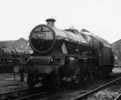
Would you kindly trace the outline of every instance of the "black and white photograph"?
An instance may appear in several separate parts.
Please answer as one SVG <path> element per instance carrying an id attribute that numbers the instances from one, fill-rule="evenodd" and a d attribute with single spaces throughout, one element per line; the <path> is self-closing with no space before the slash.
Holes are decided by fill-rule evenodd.
<path id="1" fill-rule="evenodd" d="M 121 100 L 121 0 L 0 0 L 0 100 Z"/>

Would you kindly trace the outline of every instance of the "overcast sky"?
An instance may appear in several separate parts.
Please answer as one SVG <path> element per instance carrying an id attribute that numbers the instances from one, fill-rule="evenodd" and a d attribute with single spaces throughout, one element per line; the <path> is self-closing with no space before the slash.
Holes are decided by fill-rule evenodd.
<path id="1" fill-rule="evenodd" d="M 64 29 L 70 27 L 74 26 L 76 28 L 80 30 L 83 28 L 85 28 L 94 33 L 102 37 L 107 40 L 111 43 L 119 39 L 121 39 L 121 0 L 0 0 L 0 40 L 15 40 L 21 37 L 28 39 L 29 34 L 33 27 L 36 25 L 44 23 L 46 18 L 54 17 L 57 21 L 56 22 L 56 27 Z"/>

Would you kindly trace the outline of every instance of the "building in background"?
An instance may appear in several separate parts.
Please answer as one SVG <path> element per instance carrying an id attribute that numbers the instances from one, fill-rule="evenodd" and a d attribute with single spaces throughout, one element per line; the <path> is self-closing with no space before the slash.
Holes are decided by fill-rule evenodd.
<path id="1" fill-rule="evenodd" d="M 0 59 L 1 57 L 0 61 L 3 63 L 0 63 L 0 72 L 14 72 L 14 68 L 16 65 L 17 64 L 14 65 L 10 63 L 6 63 L 9 61 L 7 60 L 6 62 L 6 59 L 4 59 L 4 62 L 2 58 L 4 57 L 5 58 L 5 57 L 8 58 L 12 58 L 17 59 L 15 58 L 20 56 L 18 55 L 22 56 L 20 55 L 24 56 L 24 55 L 33 53 L 33 52 L 29 45 L 28 41 L 23 38 L 21 38 L 17 40 L 4 41 L 0 41 Z M 23 67 L 19 66 L 22 67 L 18 69 L 20 69 Z M 10 61 L 12 60 L 8 60 Z"/>
<path id="2" fill-rule="evenodd" d="M 29 45 L 28 46 L 28 41 L 23 38 L 21 38 L 17 40 L 1 41 L 0 42 L 0 49 L 1 49 L 6 53 L 21 53 L 28 54 L 33 52 Z"/>
<path id="3" fill-rule="evenodd" d="M 115 66 L 121 66 L 121 39 L 117 41 L 113 43 L 112 42 L 112 47 L 115 57 Z"/>

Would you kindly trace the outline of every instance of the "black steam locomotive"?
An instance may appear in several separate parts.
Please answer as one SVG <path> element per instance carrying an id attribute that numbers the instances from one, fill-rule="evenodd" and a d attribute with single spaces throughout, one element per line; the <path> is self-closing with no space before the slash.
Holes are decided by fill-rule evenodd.
<path id="1" fill-rule="evenodd" d="M 29 37 L 29 41 L 30 45 L 34 52 L 28 59 L 27 61 L 28 65 L 27 70 L 28 68 L 28 73 L 27 82 L 29 86 L 29 87 L 33 87 L 39 84 L 42 86 L 60 87 L 63 83 L 70 84 L 78 84 L 83 81 L 97 77 L 103 77 L 108 76 L 111 71 L 112 71 L 114 59 L 113 53 L 111 47 L 111 46 L 108 42 L 97 36 L 85 34 L 85 30 L 79 31 L 75 29 L 71 29 L 61 30 L 55 27 L 54 24 L 55 20 L 53 19 L 47 19 L 47 25 L 43 24 L 36 26 L 31 32 Z"/>

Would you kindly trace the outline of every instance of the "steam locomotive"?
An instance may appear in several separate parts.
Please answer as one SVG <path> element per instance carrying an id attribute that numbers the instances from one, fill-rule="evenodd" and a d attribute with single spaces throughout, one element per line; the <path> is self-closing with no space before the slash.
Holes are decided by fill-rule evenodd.
<path id="1" fill-rule="evenodd" d="M 61 30 L 55 27 L 55 19 L 50 18 L 50 19 L 45 20 L 47 21 L 47 25 L 43 24 L 36 26 L 31 32 L 29 38 L 29 42 L 32 49 L 34 53 L 29 57 L 27 61 L 28 65 L 27 67 L 28 71 L 27 82 L 29 87 L 35 87 L 38 83 L 42 86 L 59 87 L 63 85 L 63 83 L 70 84 L 79 84 L 83 81 L 90 79 L 94 79 L 96 77 L 105 77 L 109 75 L 112 70 L 113 66 L 114 58 L 111 46 L 108 42 L 101 38 L 97 36 L 93 35 L 85 34 L 86 30 L 79 31 L 75 29 L 71 28 L 72 29 Z"/>

